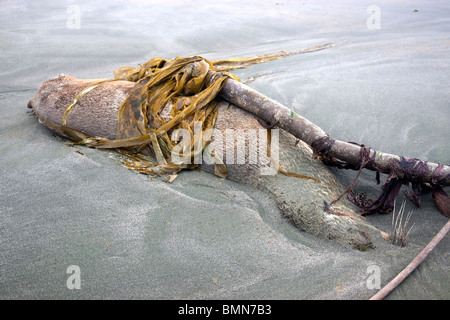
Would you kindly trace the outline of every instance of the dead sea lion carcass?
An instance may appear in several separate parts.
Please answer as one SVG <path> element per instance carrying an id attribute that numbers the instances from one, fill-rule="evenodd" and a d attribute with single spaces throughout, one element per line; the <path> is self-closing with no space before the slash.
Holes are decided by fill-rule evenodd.
<path id="1" fill-rule="evenodd" d="M 257 141 L 266 141 L 261 133 L 267 130 L 255 116 L 235 106 L 223 101 L 217 105 L 218 111 L 210 145 L 210 150 L 216 150 L 223 163 L 227 163 L 228 179 L 260 189 L 272 196 L 275 200 L 281 213 L 300 229 L 323 238 L 333 239 L 341 243 L 347 244 L 363 250 L 371 245 L 374 240 L 379 238 L 380 232 L 352 210 L 351 204 L 345 199 L 334 206 L 335 214 L 324 211 L 324 201 L 332 201 L 344 190 L 332 172 L 321 162 L 313 159 L 311 149 L 304 143 L 285 131 L 279 130 L 278 160 L 281 167 L 290 172 L 297 172 L 317 179 L 296 179 L 283 174 L 262 174 L 264 167 L 268 167 L 269 160 L 263 157 L 264 152 L 259 152 L 258 161 L 249 161 L 249 155 L 245 154 L 244 161 L 236 161 L 237 154 L 233 154 L 234 161 L 230 161 L 230 149 L 223 142 L 228 133 L 233 131 L 245 134 L 252 131 L 253 139 L 245 139 L 246 150 L 259 150 L 263 145 Z M 111 81 L 99 85 L 80 98 L 67 119 L 67 127 L 74 127 L 92 137 L 117 138 L 117 124 L 118 110 L 136 83 L 129 81 Z M 84 80 L 66 76 L 60 76 L 42 83 L 28 105 L 41 123 L 62 135 L 67 136 L 65 131 L 61 129 L 61 123 L 68 106 L 72 104 L 79 93 L 93 84 L 98 83 L 98 79 Z M 202 170 L 214 172 L 214 165 L 204 162 L 199 165 Z M 231 137 L 239 144 L 240 133 Z"/>

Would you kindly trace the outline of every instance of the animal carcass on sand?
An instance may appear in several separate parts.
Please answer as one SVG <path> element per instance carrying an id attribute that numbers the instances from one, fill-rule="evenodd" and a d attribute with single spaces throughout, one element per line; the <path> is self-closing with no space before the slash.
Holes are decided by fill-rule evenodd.
<path id="1" fill-rule="evenodd" d="M 272 174 L 264 174 L 264 169 L 270 162 L 267 158 L 263 144 L 257 142 L 268 141 L 262 135 L 266 130 L 254 115 L 222 100 L 218 105 L 218 113 L 209 148 L 222 158 L 223 163 L 227 163 L 228 179 L 257 188 L 266 192 L 274 198 L 282 215 L 290 220 L 300 229 L 323 238 L 327 238 L 362 249 L 369 247 L 382 233 L 368 223 L 352 209 L 352 205 L 345 198 L 333 207 L 337 215 L 324 210 L 324 201 L 332 201 L 344 190 L 333 174 L 322 162 L 313 159 L 311 149 L 304 143 L 285 131 L 279 129 L 278 142 L 279 140 L 278 157 L 280 166 L 287 171 L 309 176 L 321 181 L 293 178 L 280 173 Z M 100 85 L 81 98 L 71 112 L 67 122 L 67 127 L 74 127 L 92 137 L 116 138 L 118 109 L 136 83 L 127 81 L 111 81 Z M 82 80 L 67 76 L 60 76 L 42 83 L 29 104 L 38 120 L 49 128 L 65 136 L 65 132 L 61 130 L 61 122 L 65 111 L 79 93 L 99 80 Z M 238 151 L 233 156 L 234 160 L 230 161 L 229 135 L 230 132 L 238 133 L 232 137 L 238 145 L 242 140 L 243 134 L 251 132 L 253 139 L 244 139 L 247 150 L 260 150 L 257 161 L 252 160 L 248 152 L 238 161 Z M 204 162 L 199 166 L 206 171 L 213 172 L 213 166 Z M 227 136 L 227 143 L 223 143 Z"/>

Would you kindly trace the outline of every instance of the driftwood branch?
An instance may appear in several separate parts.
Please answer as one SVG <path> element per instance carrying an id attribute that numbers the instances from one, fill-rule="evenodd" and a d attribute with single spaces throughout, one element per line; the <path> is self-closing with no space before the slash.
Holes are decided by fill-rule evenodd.
<path id="1" fill-rule="evenodd" d="M 429 184 L 433 189 L 433 198 L 441 212 L 448 217 L 450 213 L 450 200 L 441 187 L 450 186 L 450 170 L 449 166 L 381 152 L 369 149 L 364 146 L 332 139 L 319 127 L 290 109 L 243 84 L 229 78 L 220 93 L 221 97 L 267 122 L 287 131 L 306 143 L 313 149 L 314 155 L 344 168 L 358 170 L 358 176 L 363 168 L 390 175 L 388 181 L 394 181 L 393 185 L 386 183 L 384 191 L 394 194 L 389 201 L 393 202 L 403 182 L 412 182 L 417 205 L 420 201 L 421 184 Z M 407 276 L 413 272 L 450 230 L 450 220 L 431 241 L 411 262 L 406 268 L 376 294 L 370 300 L 381 300 L 398 286 Z M 375 206 L 369 205 L 369 207 L 390 210 L 392 206 Z M 212 79 L 217 75 L 211 70 L 209 75 Z M 387 201 L 381 197 L 377 201 Z M 349 189 L 354 186 L 353 182 Z"/>
<path id="2" fill-rule="evenodd" d="M 412 260 L 410 264 L 385 286 L 381 289 L 373 296 L 369 300 L 381 300 L 385 297 L 391 292 L 407 277 L 422 263 L 429 254 L 436 246 L 446 235 L 450 229 L 450 221 L 448 221 L 440 231 L 435 236 L 425 248 Z"/>
<path id="3" fill-rule="evenodd" d="M 256 91 L 248 86 L 229 78 L 220 93 L 221 97 L 241 108 L 257 116 L 266 122 L 274 124 L 292 134 L 306 143 L 313 149 L 315 153 L 324 155 L 329 159 L 333 159 L 338 163 L 346 164 L 346 168 L 359 170 L 362 160 L 363 146 L 333 139 L 327 135 L 324 130 L 280 103 Z M 438 186 L 450 186 L 450 166 L 408 158 L 369 149 L 369 160 L 364 167 L 367 169 L 391 175 L 393 173 L 404 182 L 427 183 Z M 210 70 L 210 75 L 213 79 L 216 73 Z"/>

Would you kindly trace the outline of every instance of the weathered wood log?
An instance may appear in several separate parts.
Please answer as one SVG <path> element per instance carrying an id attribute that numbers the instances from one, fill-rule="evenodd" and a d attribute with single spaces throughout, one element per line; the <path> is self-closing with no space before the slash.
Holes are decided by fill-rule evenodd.
<path id="1" fill-rule="evenodd" d="M 292 134 L 308 144 L 316 154 L 324 156 L 328 159 L 332 159 L 337 163 L 345 164 L 345 168 L 359 170 L 362 160 L 364 146 L 333 139 L 328 136 L 324 130 L 280 103 L 260 93 L 246 85 L 229 78 L 220 93 L 222 98 L 257 116 L 263 120 Z M 363 166 L 367 169 L 391 175 L 393 174 L 404 182 L 427 183 L 437 186 L 450 186 L 450 166 L 419 160 L 367 149 L 369 153 L 369 161 Z M 218 73 L 209 70 L 209 76 L 213 79 Z"/>

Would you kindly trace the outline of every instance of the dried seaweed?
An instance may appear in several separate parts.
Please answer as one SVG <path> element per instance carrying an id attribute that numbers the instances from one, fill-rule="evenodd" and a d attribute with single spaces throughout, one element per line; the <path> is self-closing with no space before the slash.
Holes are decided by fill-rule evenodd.
<path id="1" fill-rule="evenodd" d="M 399 161 L 391 161 L 391 173 L 387 179 L 378 198 L 375 200 L 367 199 L 366 195 L 362 193 L 356 193 L 351 190 L 348 194 L 348 199 L 353 203 L 362 209 L 361 214 L 364 215 L 376 212 L 383 213 L 389 213 L 393 210 L 395 206 L 394 202 L 398 195 L 402 186 L 411 182 L 412 187 L 412 191 L 404 191 L 407 198 L 416 205 L 420 206 L 423 190 L 431 190 L 433 199 L 440 212 L 446 217 L 450 217 L 450 199 L 441 186 L 437 184 L 423 183 L 420 182 L 420 176 L 424 175 L 428 169 L 424 162 L 416 159 L 408 159 L 402 156 Z M 352 184 L 354 187 L 355 180 Z M 380 178 L 377 175 L 377 180 Z"/>
<path id="2" fill-rule="evenodd" d="M 63 131 L 76 142 L 91 147 L 120 149 L 129 155 L 129 159 L 122 164 L 127 168 L 151 175 L 172 175 L 171 181 L 180 170 L 196 168 L 194 158 L 204 151 L 210 140 L 217 114 L 217 96 L 228 78 L 240 80 L 227 71 L 281 58 L 292 55 L 325 49 L 332 43 L 291 52 L 283 52 L 247 58 L 210 61 L 199 56 L 170 59 L 154 58 L 137 67 L 125 67 L 114 70 L 114 78 L 100 81 L 91 85 L 78 94 L 71 105 L 65 111 L 61 125 Z M 101 84 L 106 82 L 119 80 L 135 82 L 134 86 L 119 108 L 116 138 L 112 140 L 101 137 L 90 137 L 75 128 L 67 127 L 67 121 L 73 108 L 83 96 Z M 214 173 L 221 177 L 227 177 L 227 168 L 213 152 L 207 155 L 214 165 Z M 175 139 L 180 128 L 190 133 L 190 139 Z M 318 180 L 302 175 L 290 173 L 277 166 L 280 172 L 298 178 Z M 179 163 L 173 161 L 173 154 L 186 161 Z M 169 108 L 169 119 L 162 114 Z M 150 161 L 144 156 L 151 156 L 157 161 Z M 213 74 L 207 73 L 212 70 L 222 72 Z"/>
<path id="3" fill-rule="evenodd" d="M 442 188 L 438 186 L 433 189 L 433 193 L 432 196 L 438 208 L 443 215 L 449 218 L 450 218 L 450 199 L 443 189 Z"/>

